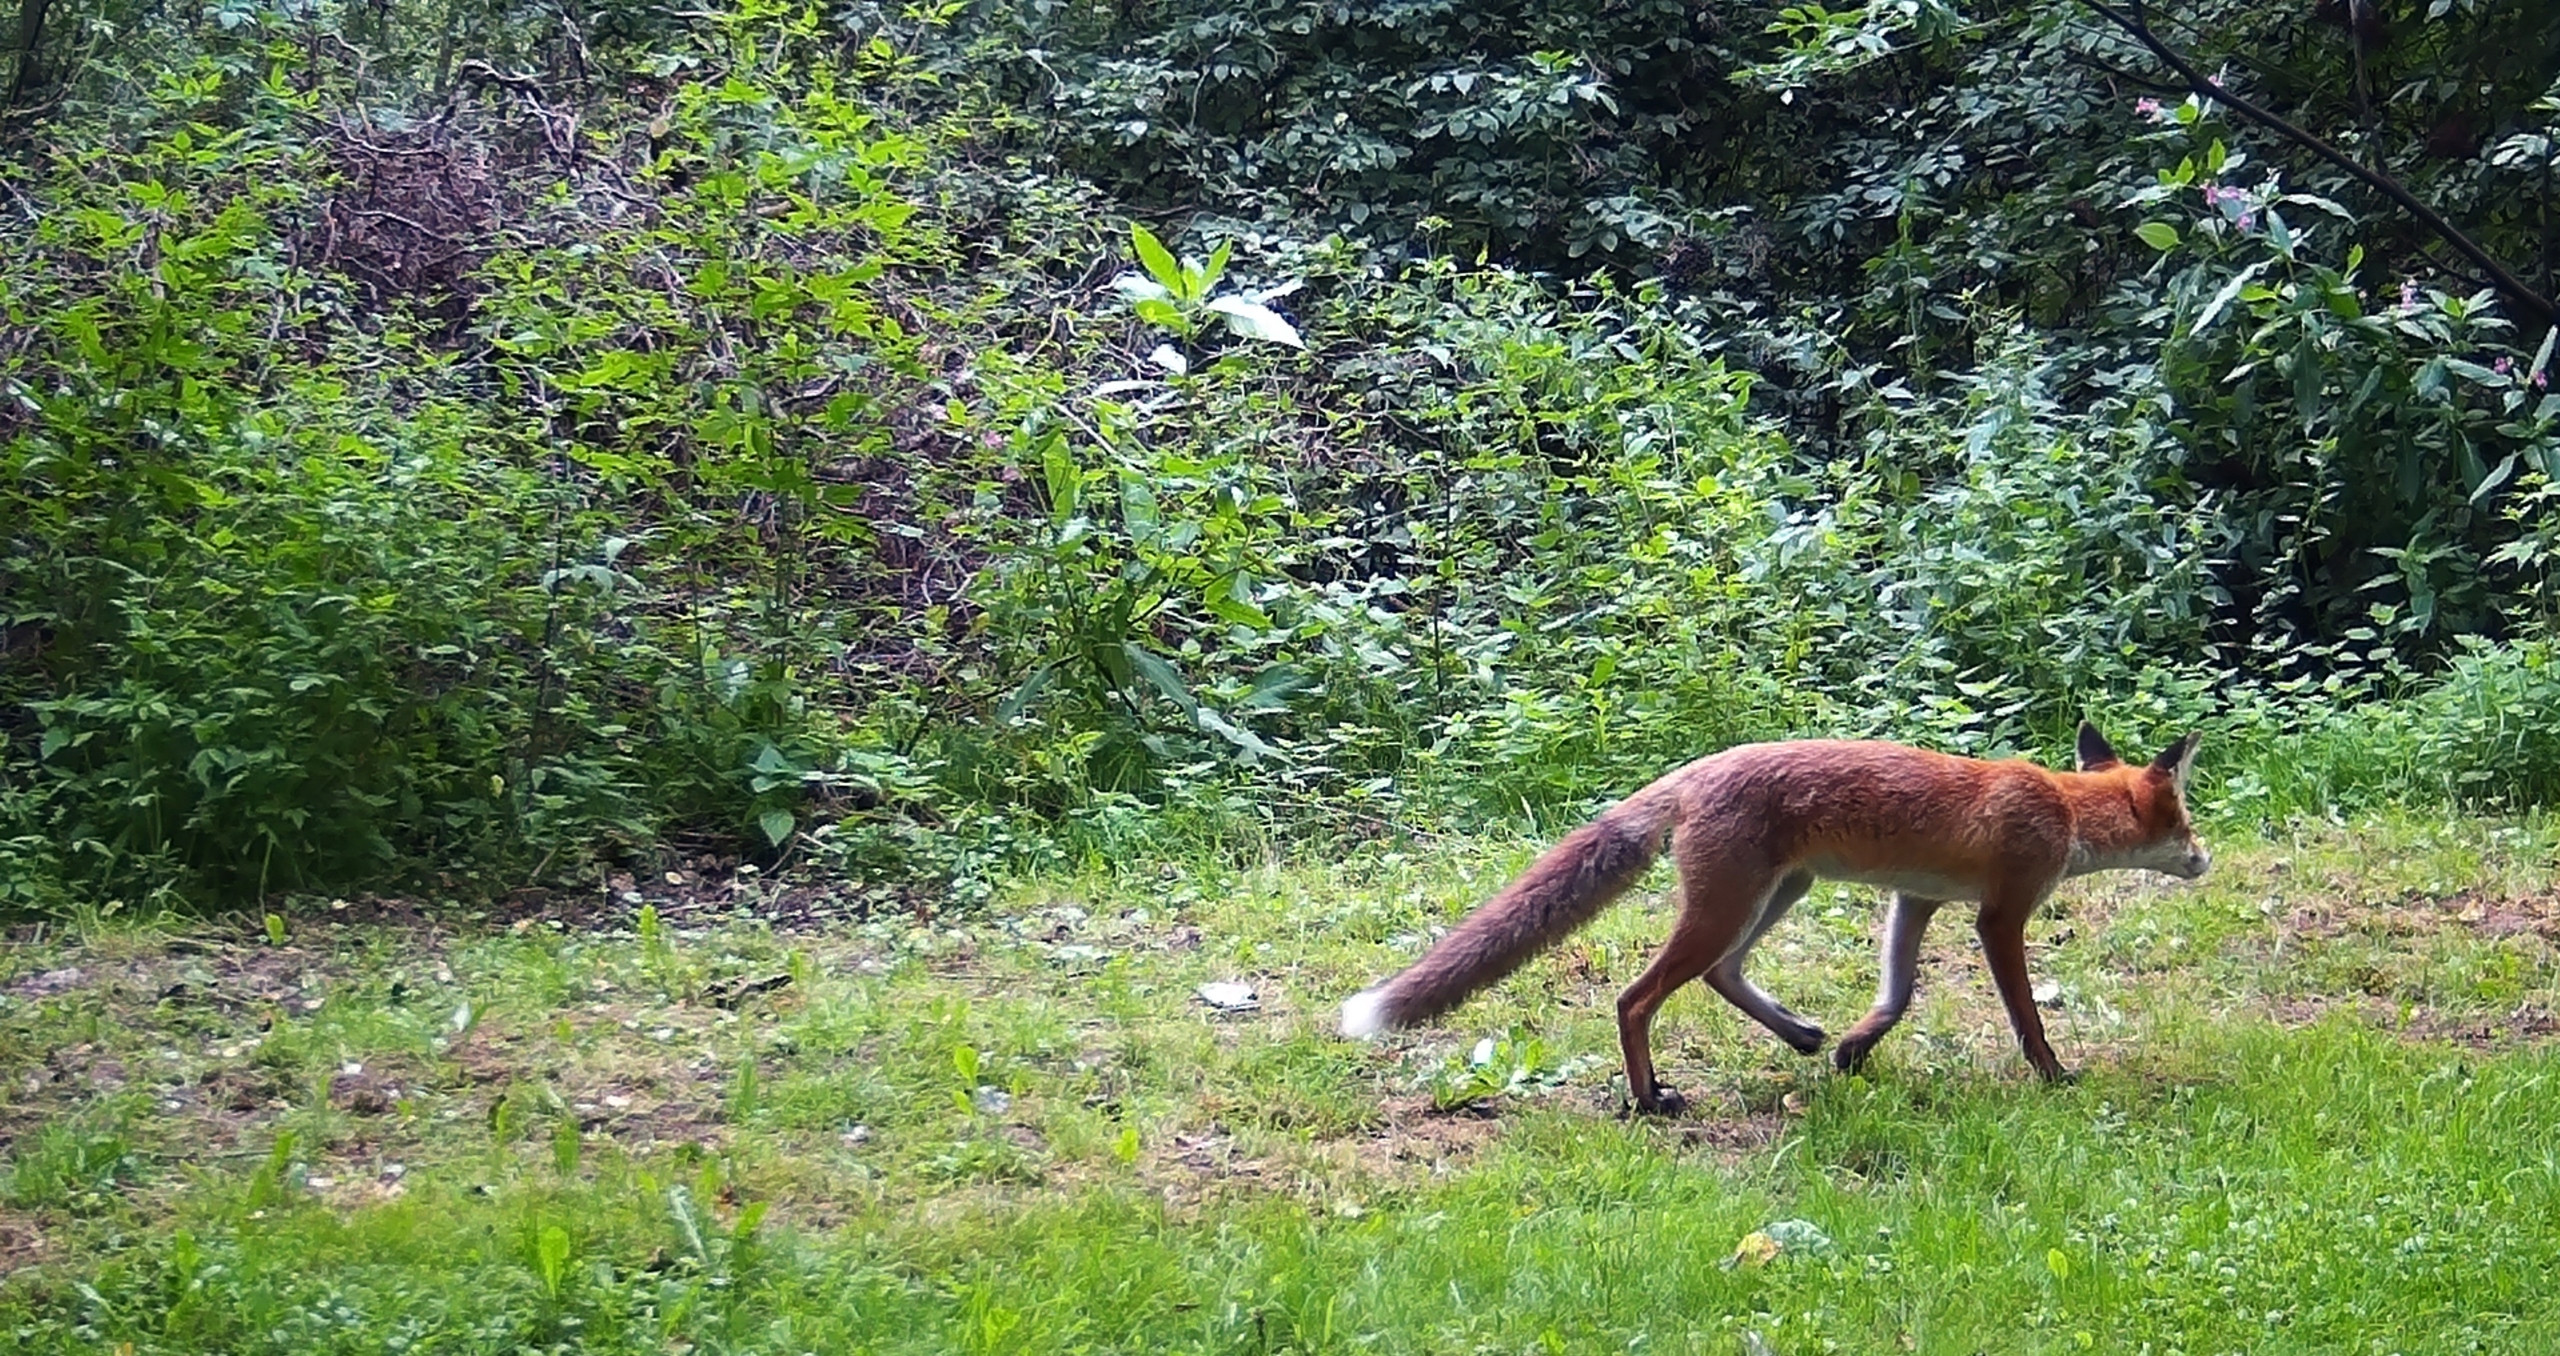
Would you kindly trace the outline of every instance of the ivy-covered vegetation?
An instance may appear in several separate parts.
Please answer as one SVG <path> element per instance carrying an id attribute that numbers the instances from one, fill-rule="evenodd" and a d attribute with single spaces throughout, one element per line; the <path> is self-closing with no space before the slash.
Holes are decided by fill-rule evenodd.
<path id="1" fill-rule="evenodd" d="M 1334 836 L 1578 811 L 1690 756 L 1739 739 L 1839 731 L 2046 754 L 2084 708 L 2134 736 L 2204 725 L 2208 812 L 2270 818 L 2394 799 L 2524 805 L 2560 796 L 2560 681 L 2550 637 L 2560 540 L 2560 399 L 2552 395 L 2560 11 L 2538 0 L 2296 6 L 1873 2 L 1861 7 L 1342 0 L 544 7 L 494 0 L 184 6 L 20 0 L 0 187 L 0 904 L 224 902 L 441 877 L 465 891 L 562 878 L 675 841 L 820 857 L 891 888 L 969 895 L 1000 869 L 1182 835 Z"/>

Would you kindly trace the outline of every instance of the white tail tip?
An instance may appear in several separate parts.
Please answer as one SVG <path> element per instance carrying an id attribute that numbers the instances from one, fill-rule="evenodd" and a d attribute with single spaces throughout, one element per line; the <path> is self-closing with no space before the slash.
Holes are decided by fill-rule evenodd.
<path id="1" fill-rule="evenodd" d="M 1344 1036 L 1355 1039 L 1364 1039 L 1378 1034 L 1386 1028 L 1385 997 L 1380 989 L 1362 991 L 1346 1000 L 1342 1007 L 1341 1030 Z"/>

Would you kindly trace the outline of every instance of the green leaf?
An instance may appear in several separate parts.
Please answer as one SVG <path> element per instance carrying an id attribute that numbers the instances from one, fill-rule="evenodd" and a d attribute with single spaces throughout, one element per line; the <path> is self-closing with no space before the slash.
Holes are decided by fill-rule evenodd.
<path id="1" fill-rule="evenodd" d="M 538 1264 L 546 1294 L 555 1299 L 560 1296 L 571 1248 L 570 1240 L 566 1230 L 556 1224 L 546 1226 L 541 1230 L 537 1244 Z"/>
<path id="2" fill-rule="evenodd" d="M 1204 597 L 1204 603 L 1213 614 L 1224 622 L 1258 631 L 1268 630 L 1272 626 L 1268 614 L 1249 600 L 1238 599 L 1230 593 L 1216 590 L 1213 585 L 1213 590 Z"/>
<path id="3" fill-rule="evenodd" d="M 2469 496 L 2470 502 L 2475 505 L 2482 503 L 2508 480 L 2518 466 L 2519 454 L 2511 452 L 2500 463 L 2485 474 Z"/>
<path id="4" fill-rule="evenodd" d="M 1283 663 L 1265 669 L 1252 680 L 1244 696 L 1233 705 L 1241 712 L 1274 712 L 1288 710 L 1288 698 L 1294 693 L 1311 685 L 1314 680 L 1305 671 L 1293 665 Z"/>
<path id="5" fill-rule="evenodd" d="M 1225 621 L 1259 630 L 1267 630 L 1272 626 L 1269 617 L 1252 599 L 1252 580 L 1240 570 L 1214 578 L 1203 590 L 1203 602 L 1213 613 Z"/>
<path id="6" fill-rule="evenodd" d="M 1229 296 L 1212 299 L 1206 308 L 1224 317 L 1231 331 L 1242 337 L 1278 343 L 1303 350 L 1305 345 L 1297 330 L 1286 320 L 1266 306 L 1237 297 Z"/>
<path id="7" fill-rule="evenodd" d="M 795 827 L 795 817 L 790 811 L 776 808 L 764 811 L 758 818 L 759 827 L 772 845 L 778 847 L 789 838 Z"/>
<path id="8" fill-rule="evenodd" d="M 1203 707 L 1194 711 L 1195 720 L 1200 727 L 1223 738 L 1255 760 L 1276 756 L 1276 751 L 1252 731 L 1228 720 L 1211 709 Z"/>
<path id="9" fill-rule="evenodd" d="M 1123 470 L 1120 475 L 1120 503 L 1123 521 L 1133 540 L 1142 544 L 1152 541 L 1156 536 L 1160 523 L 1160 509 L 1156 495 L 1146 479 L 1132 471 Z"/>
<path id="10" fill-rule="evenodd" d="M 1132 223 L 1132 240 L 1137 257 L 1150 276 L 1173 296 L 1183 299 L 1185 279 L 1178 263 L 1157 237 L 1142 224 Z"/>
<path id="11" fill-rule="evenodd" d="M 2479 487 L 2487 483 L 2488 470 L 2472 443 L 2466 438 L 2458 442 L 2458 461 L 2465 484 L 2473 487 L 2473 496 L 2475 503 L 2479 494 Z M 2417 534 L 2413 532 L 2413 542 Z"/>
<path id="12" fill-rule="evenodd" d="M 1053 522 L 1063 523 L 1073 515 L 1078 499 L 1082 476 L 1063 437 L 1052 435 L 1043 446 L 1043 475 L 1052 505 Z"/>
<path id="13" fill-rule="evenodd" d="M 2164 253 L 2173 249 L 2180 243 L 2180 234 L 2174 226 L 2166 222 L 2155 221 L 2143 223 L 2135 229 L 2137 237 L 2157 250 Z"/>
<path id="14" fill-rule="evenodd" d="M 1014 691 L 1000 702 L 995 711 L 995 718 L 999 725 L 1009 724 L 1019 718 L 1028 705 L 1046 685 L 1052 675 L 1054 664 L 1044 663 L 1034 669 Z"/>
<path id="15" fill-rule="evenodd" d="M 2190 337 L 2199 335 L 2209 327 L 2271 261 L 2263 260 L 2251 265 L 2228 281 L 2211 300 L 2190 330 Z"/>
<path id="16" fill-rule="evenodd" d="M 1144 301 L 1168 301 L 1173 294 L 1161 284 L 1136 274 L 1123 274 L 1113 280 L 1112 289 L 1134 303 Z"/>
<path id="17" fill-rule="evenodd" d="M 1124 642 L 1122 648 L 1135 672 L 1187 714 L 1196 715 L 1199 709 L 1198 703 L 1177 671 L 1167 661 L 1132 642 Z"/>
<path id="18" fill-rule="evenodd" d="M 2432 358 L 2421 366 L 2411 380 L 2411 395 L 2422 400 L 2431 400 L 2443 394 L 2446 382 L 2447 363 L 2442 357 Z"/>

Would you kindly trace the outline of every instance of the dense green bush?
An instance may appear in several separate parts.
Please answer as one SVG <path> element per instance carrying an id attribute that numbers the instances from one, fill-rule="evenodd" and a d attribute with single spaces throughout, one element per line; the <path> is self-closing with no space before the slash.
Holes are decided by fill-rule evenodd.
<path id="1" fill-rule="evenodd" d="M 535 871 L 684 825 L 785 836 L 838 721 L 809 708 L 801 585 L 808 540 L 831 537 L 841 496 L 812 476 L 810 439 L 846 440 L 878 425 L 859 386 L 811 411 L 775 412 L 770 394 L 822 376 L 821 339 L 877 339 L 875 361 L 896 361 L 898 329 L 868 299 L 907 206 L 876 186 L 905 152 L 817 81 L 755 63 L 769 14 L 708 35 L 725 68 L 800 87 L 737 134 L 737 103 L 685 84 L 663 170 L 692 180 L 645 215 L 604 227 L 575 195 L 611 189 L 569 167 L 541 186 L 484 184 L 490 194 L 526 193 L 519 230 L 483 241 L 465 344 L 415 297 L 367 297 L 356 269 L 303 263 L 349 215 L 421 217 L 451 201 L 373 207 L 357 195 L 367 156 L 441 156 L 431 139 L 383 150 L 352 133 L 293 148 L 281 133 L 314 106 L 272 82 L 240 94 L 225 62 L 210 59 L 119 119 L 120 143 L 62 148 L 17 182 L 41 209 L 3 299 L 16 334 L 5 377 L 18 407 L 6 448 L 10 624 L 41 638 L 7 675 L 21 718 L 8 763 L 15 892 L 38 892 L 46 872 L 134 887 L 181 885 L 225 897 L 342 885 L 421 866 Z M 812 230 L 863 239 L 780 283 L 759 257 Z M 810 185 L 835 199 L 828 211 L 766 231 L 764 210 Z M 441 157 L 446 182 L 481 168 L 467 155 Z"/>
<path id="2" fill-rule="evenodd" d="M 2150 55 L 2087 5 L 1883 3 L 1844 7 L 1183 0 L 1138 8 L 982 5 L 956 25 L 981 67 L 1058 117 L 1057 154 L 1138 206 L 1300 238 L 1338 230 L 1389 257 L 1490 254 L 1525 269 L 1609 268 L 1666 279 L 1743 367 L 1800 446 L 1825 457 L 1903 432 L 1916 413 L 1942 431 L 2019 322 L 2045 338 L 2044 389 L 2065 410 L 2089 411 L 2129 395 L 2158 401 L 2163 440 L 2146 468 L 2163 495 L 2217 507 L 2212 632 L 2226 660 L 2262 673 L 2292 672 L 2350 627 L 2374 624 L 2410 656 L 2446 654 L 2455 635 L 2504 629 L 2520 603 L 2494 559 L 2516 538 L 2507 513 L 2519 470 L 2558 458 L 2547 413 L 2522 419 L 2511 401 L 2543 336 L 2490 309 L 2423 225 L 2339 168 L 2185 92 Z M 2560 11 L 2530 0 L 2434 5 L 2358 38 L 2311 7 L 2201 0 L 2158 15 L 2198 64 L 2397 178 L 2551 293 Z"/>

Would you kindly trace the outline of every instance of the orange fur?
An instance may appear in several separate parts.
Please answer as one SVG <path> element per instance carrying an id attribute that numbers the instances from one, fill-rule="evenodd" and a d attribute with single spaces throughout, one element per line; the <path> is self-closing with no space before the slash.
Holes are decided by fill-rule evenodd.
<path id="1" fill-rule="evenodd" d="M 2191 735 L 2140 768 L 2123 763 L 2092 726 L 2081 726 L 2077 772 L 2054 772 L 2023 761 L 1976 760 L 1882 742 L 1802 741 L 1741 746 L 1701 759 L 1660 778 L 1562 840 L 1405 970 L 1344 1003 L 1343 1030 L 1354 1037 L 1426 1020 L 1448 1010 L 1579 927 L 1635 882 L 1667 843 L 1679 874 L 1680 909 L 1660 954 L 1617 1002 L 1630 1096 L 1647 1111 L 1671 1108 L 1679 1099 L 1655 1080 L 1648 1040 L 1654 1013 L 1678 986 L 1698 978 L 1804 1054 L 1819 1049 L 1825 1034 L 1752 985 L 1741 973 L 1750 949 L 1820 877 L 1877 884 L 1895 891 L 1876 1006 L 1840 1040 L 1836 1063 L 1854 1071 L 1909 1005 L 1920 937 L 1940 904 L 1961 899 L 1979 903 L 1976 933 L 2025 1056 L 2043 1078 L 2063 1078 L 2031 997 L 2024 950 L 2025 923 L 2062 878 L 2097 870 L 2144 868 L 2195 879 L 2211 860 L 2194 838 L 2182 796 L 2196 741 Z"/>

